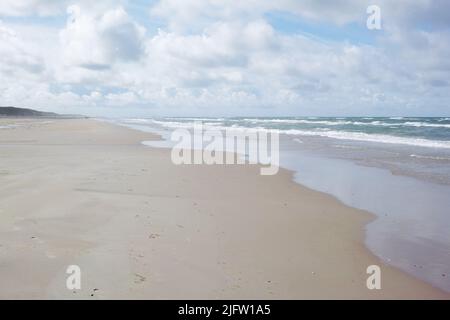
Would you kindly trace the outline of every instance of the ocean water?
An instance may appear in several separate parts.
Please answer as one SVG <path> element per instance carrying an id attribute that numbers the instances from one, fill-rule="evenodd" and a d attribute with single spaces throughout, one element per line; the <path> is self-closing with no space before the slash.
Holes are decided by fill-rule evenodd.
<path id="1" fill-rule="evenodd" d="M 290 137 L 296 141 L 303 144 L 302 149 L 313 149 L 321 153 L 363 162 L 367 165 L 389 168 L 393 173 L 413 176 L 438 183 L 450 185 L 450 117 L 430 117 L 426 118 L 408 117 L 297 117 L 275 118 L 240 118 L 173 118 L 151 119 L 128 119 L 127 122 L 144 125 L 153 125 L 162 129 L 191 128 L 195 121 L 201 121 L 205 128 L 214 128 L 218 129 L 231 128 L 235 130 L 275 130 L 286 137 Z"/>
<path id="2" fill-rule="evenodd" d="M 153 147 L 171 147 L 170 134 L 177 128 L 192 128 L 195 123 L 200 121 L 205 128 L 262 131 L 275 130 L 280 133 L 280 166 L 294 171 L 294 180 L 313 189 L 331 194 L 345 204 L 374 213 L 377 218 L 366 226 L 366 245 L 375 254 L 387 263 L 397 267 L 450 293 L 450 117 L 419 118 L 415 117 L 308 117 L 258 118 L 243 117 L 235 118 L 193 118 L 120 119 L 113 122 L 139 130 L 155 132 L 161 135 L 164 140 L 160 142 L 146 142 Z"/>
<path id="3" fill-rule="evenodd" d="M 275 129 L 284 134 L 293 135 L 319 136 L 345 140 L 350 140 L 400 144 L 429 147 L 450 148 L 450 118 L 445 117 L 439 118 L 434 118 L 385 117 L 381 118 L 361 117 L 319 117 L 308 117 L 304 118 L 292 117 L 290 118 L 167 118 L 154 122 L 169 127 L 176 127 L 194 121 L 201 121 L 210 126 L 223 127 L 267 129 Z"/>

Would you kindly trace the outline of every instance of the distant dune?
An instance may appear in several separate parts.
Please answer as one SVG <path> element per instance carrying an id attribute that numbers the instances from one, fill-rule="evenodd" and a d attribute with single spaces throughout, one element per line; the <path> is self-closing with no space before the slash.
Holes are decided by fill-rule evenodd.
<path id="1" fill-rule="evenodd" d="M 0 117 L 40 117 L 63 118 L 83 118 L 86 116 L 78 115 L 63 115 L 51 112 L 47 112 L 39 111 L 31 109 L 24 108 L 20 108 L 9 106 L 5 107 L 0 107 Z"/>

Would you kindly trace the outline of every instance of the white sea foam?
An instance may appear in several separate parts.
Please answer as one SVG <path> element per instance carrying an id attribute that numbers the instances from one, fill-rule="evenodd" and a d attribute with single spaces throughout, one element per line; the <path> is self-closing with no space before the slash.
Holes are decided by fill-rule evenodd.
<path id="1" fill-rule="evenodd" d="M 194 124 L 194 122 L 186 122 L 168 121 L 164 121 L 156 120 L 152 119 L 151 122 L 155 124 L 159 125 L 163 127 L 170 128 L 192 128 Z"/>
<path id="2" fill-rule="evenodd" d="M 216 125 L 204 125 L 205 130 L 209 128 L 222 130 L 226 129 L 230 129 L 249 132 L 266 131 L 272 132 L 275 131 L 281 134 L 309 136 L 318 136 L 336 139 L 382 143 L 407 145 L 424 147 L 443 148 L 450 148 L 450 141 L 432 140 L 419 138 L 403 137 L 379 134 L 371 134 L 359 132 L 340 131 L 330 130 L 326 128 L 313 130 L 287 129 L 270 129 L 262 127 L 255 127 L 251 128 L 242 126 L 236 124 L 226 127 L 227 126 Z M 185 122 L 163 121 L 153 120 L 153 122 L 164 127 L 171 128 L 184 128 L 188 129 L 193 127 L 194 122 Z"/>
<path id="3" fill-rule="evenodd" d="M 133 123 L 137 124 L 144 123 L 148 123 L 152 120 L 148 119 L 145 119 L 138 118 L 134 119 L 127 119 L 123 120 L 124 122 L 129 123 Z"/>
<path id="4" fill-rule="evenodd" d="M 222 118 L 207 118 L 185 117 L 166 117 L 165 119 L 177 121 L 175 120 L 195 121 L 222 121 L 226 119 Z"/>
<path id="5" fill-rule="evenodd" d="M 431 140 L 427 139 L 415 138 L 402 137 L 389 135 L 375 134 L 370 134 L 358 132 L 335 131 L 331 130 L 325 131 L 317 131 L 297 130 L 294 129 L 290 130 L 285 130 L 280 132 L 293 135 L 298 135 L 319 136 L 337 139 L 346 140 L 373 142 L 381 143 L 398 144 L 426 147 L 441 148 L 450 148 L 450 141 Z"/>
<path id="6" fill-rule="evenodd" d="M 237 122 L 242 121 L 250 122 L 254 124 L 259 123 L 274 123 L 297 124 L 311 124 L 331 126 L 351 125 L 364 126 L 402 126 L 425 127 L 450 128 L 450 124 L 436 124 L 424 122 L 409 121 L 405 122 L 385 122 L 378 120 L 368 122 L 345 120 L 341 120 L 344 118 L 340 118 L 336 121 L 324 120 L 316 120 L 294 119 L 258 119 L 246 118 L 248 119 L 237 120 L 233 120 Z M 394 119 L 401 120 L 399 117 L 391 118 L 389 119 Z M 371 118 L 364 118 L 367 119 L 373 119 Z"/>
<path id="7" fill-rule="evenodd" d="M 406 126 L 424 127 L 437 127 L 446 128 L 450 128 L 450 124 L 435 124 L 423 122 L 406 122 L 402 124 Z"/>
<path id="8" fill-rule="evenodd" d="M 338 120 L 338 121 L 319 120 L 315 120 L 293 119 L 243 119 L 241 120 L 234 120 L 237 121 L 243 121 L 255 123 L 275 123 L 296 124 L 312 124 L 329 125 L 333 126 L 338 125 L 353 124 L 353 122 L 351 121 Z"/>
<path id="9" fill-rule="evenodd" d="M 450 157 L 431 156 L 426 155 L 411 154 L 410 157 L 425 159 L 438 160 L 442 161 L 442 160 L 446 161 L 450 161 Z"/>
<path id="10" fill-rule="evenodd" d="M 416 122 L 412 121 L 402 122 L 390 122 L 392 123 L 379 121 L 365 122 L 360 122 L 356 121 L 350 124 L 364 126 L 364 125 L 381 126 L 404 126 L 423 127 L 427 127 L 446 128 L 450 128 L 450 124 L 436 124 L 424 122 Z"/>

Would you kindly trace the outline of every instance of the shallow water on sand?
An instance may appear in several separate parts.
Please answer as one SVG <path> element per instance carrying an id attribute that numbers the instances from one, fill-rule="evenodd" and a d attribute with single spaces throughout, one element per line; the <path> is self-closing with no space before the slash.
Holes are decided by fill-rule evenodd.
<path id="1" fill-rule="evenodd" d="M 351 161 L 317 155 L 310 151 L 291 150 L 282 151 L 281 166 L 295 171 L 295 181 L 316 190 L 331 194 L 347 205 L 374 213 L 378 217 L 366 226 L 366 244 L 370 250 L 387 263 L 395 266 L 440 288 L 450 292 L 450 186 L 437 184 L 411 177 L 393 174 L 387 169 L 359 165 Z"/>

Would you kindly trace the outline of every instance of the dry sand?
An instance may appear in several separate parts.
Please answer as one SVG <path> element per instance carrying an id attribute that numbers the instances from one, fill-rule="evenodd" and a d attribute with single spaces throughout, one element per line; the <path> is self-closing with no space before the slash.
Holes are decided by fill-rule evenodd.
<path id="1" fill-rule="evenodd" d="M 345 206 L 330 196 L 292 183 L 291 172 L 282 169 L 276 176 L 261 176 L 257 165 L 176 166 L 171 163 L 169 150 L 149 148 L 140 144 L 142 140 L 158 139 L 153 135 L 93 120 L 21 120 L 1 119 L 0 125 L 19 123 L 19 127 L 0 130 L 0 298 L 82 299 L 185 299 L 248 298 L 252 299 L 355 298 L 450 298 L 447 294 L 396 269 L 385 265 L 364 247 L 364 225 L 374 217 L 368 213 Z M 82 273 L 82 290 L 72 292 L 66 288 L 66 267 L 74 264 L 80 266 Z M 373 264 L 381 265 L 382 290 L 368 290 L 366 286 L 366 267 Z"/>

